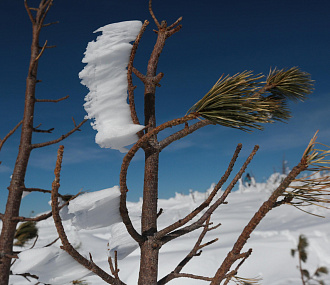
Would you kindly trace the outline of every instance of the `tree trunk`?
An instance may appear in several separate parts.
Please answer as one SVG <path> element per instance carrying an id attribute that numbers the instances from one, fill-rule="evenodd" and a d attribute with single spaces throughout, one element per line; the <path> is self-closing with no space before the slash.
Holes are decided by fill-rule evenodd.
<path id="1" fill-rule="evenodd" d="M 28 74 L 26 82 L 25 104 L 20 143 L 19 149 L 10 185 L 8 188 L 9 192 L 7 200 L 6 209 L 3 218 L 3 222 L 0 239 L 0 285 L 7 285 L 9 280 L 11 262 L 12 256 L 14 236 L 16 231 L 17 221 L 12 218 L 18 217 L 23 191 L 25 187 L 24 182 L 29 159 L 32 148 L 31 147 L 33 127 L 33 122 L 35 98 L 35 91 L 37 79 L 37 74 L 38 62 L 36 59 L 39 53 L 39 35 L 40 31 L 35 24 L 33 27 L 33 36 L 31 48 L 31 56 Z"/>

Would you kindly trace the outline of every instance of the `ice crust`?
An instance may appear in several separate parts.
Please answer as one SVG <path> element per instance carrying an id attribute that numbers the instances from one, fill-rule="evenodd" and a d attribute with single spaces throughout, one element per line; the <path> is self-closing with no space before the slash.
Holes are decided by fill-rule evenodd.
<path id="1" fill-rule="evenodd" d="M 94 33 L 101 32 L 103 33 L 94 41 L 89 42 L 82 62 L 87 64 L 83 70 L 79 74 L 80 82 L 89 89 L 89 93 L 86 95 L 84 107 L 87 113 L 86 118 L 95 120 L 91 123 L 93 129 L 97 130 L 95 141 L 103 148 L 111 148 L 116 149 L 122 152 L 126 152 L 125 147 L 137 141 L 138 138 L 136 133 L 144 128 L 144 126 L 134 124 L 131 118 L 129 106 L 127 102 L 127 91 L 128 87 L 127 78 L 127 67 L 132 46 L 131 42 L 135 40 L 139 32 L 142 25 L 141 21 L 127 21 L 107 25 L 96 30 Z"/>

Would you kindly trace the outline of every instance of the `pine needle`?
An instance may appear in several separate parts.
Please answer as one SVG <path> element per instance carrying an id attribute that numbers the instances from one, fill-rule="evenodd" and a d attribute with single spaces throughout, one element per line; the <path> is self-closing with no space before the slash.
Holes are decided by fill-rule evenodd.
<path id="1" fill-rule="evenodd" d="M 188 113 L 193 113 L 216 124 L 219 124 L 228 127 L 240 129 L 244 131 L 250 131 L 254 129 L 263 129 L 261 124 L 268 123 L 272 123 L 276 121 L 286 121 L 291 117 L 290 112 L 287 106 L 287 99 L 296 99 L 303 100 L 312 90 L 313 83 L 308 74 L 301 71 L 297 68 L 292 68 L 288 70 L 271 70 L 265 82 L 260 81 L 264 76 L 260 74 L 253 75 L 251 71 L 245 71 L 231 76 L 221 77 L 205 96 L 190 108 Z"/>

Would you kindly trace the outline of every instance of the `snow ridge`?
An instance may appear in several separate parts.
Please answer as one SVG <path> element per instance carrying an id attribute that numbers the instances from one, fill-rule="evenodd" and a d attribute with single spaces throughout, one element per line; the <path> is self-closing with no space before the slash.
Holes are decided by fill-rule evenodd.
<path id="1" fill-rule="evenodd" d="M 86 103 L 84 105 L 87 114 L 86 118 L 95 120 L 91 124 L 93 129 L 97 130 L 95 141 L 102 148 L 111 148 L 119 150 L 123 153 L 127 151 L 124 147 L 137 141 L 138 138 L 136 133 L 144 128 L 144 126 L 134 124 L 131 118 L 129 106 L 127 103 L 127 91 L 128 87 L 127 78 L 127 67 L 132 46 L 131 42 L 135 40 L 139 32 L 142 25 L 141 21 L 127 21 L 107 25 L 96 30 L 94 33 L 101 32 L 103 33 L 94 41 L 89 42 L 82 62 L 87 64 L 79 74 L 82 84 L 88 88 L 89 92 L 85 98 Z"/>

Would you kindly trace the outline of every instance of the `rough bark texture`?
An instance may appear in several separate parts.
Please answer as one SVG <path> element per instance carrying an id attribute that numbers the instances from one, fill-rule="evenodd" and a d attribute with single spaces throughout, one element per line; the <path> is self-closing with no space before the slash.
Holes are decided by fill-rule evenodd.
<path id="1" fill-rule="evenodd" d="M 11 259 L 9 256 L 12 255 L 13 242 L 17 224 L 17 220 L 12 219 L 19 216 L 19 212 L 22 194 L 24 187 L 25 176 L 30 155 L 32 149 L 31 144 L 33 128 L 33 123 L 35 92 L 37 77 L 37 73 L 38 63 L 36 59 L 39 53 L 39 35 L 40 31 L 35 24 L 33 27 L 33 36 L 31 48 L 31 56 L 28 74 L 26 82 L 25 105 L 20 143 L 19 150 L 14 169 L 10 185 L 8 188 L 9 192 L 5 211 L 3 219 L 3 225 L 0 238 L 0 284 L 4 285 L 8 284 L 10 271 Z"/>

